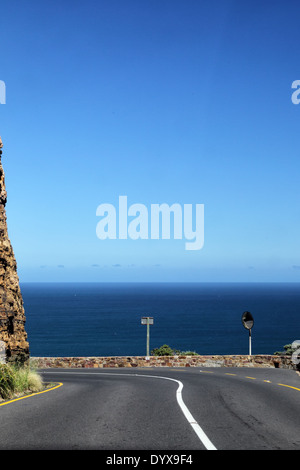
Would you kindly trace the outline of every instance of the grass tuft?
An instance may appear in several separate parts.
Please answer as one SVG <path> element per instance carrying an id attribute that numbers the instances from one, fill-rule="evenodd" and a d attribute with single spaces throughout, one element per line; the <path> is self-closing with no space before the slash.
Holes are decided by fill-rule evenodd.
<path id="1" fill-rule="evenodd" d="M 32 393 L 40 391 L 43 389 L 43 383 L 41 378 L 37 372 L 28 366 L 19 366 L 4 364 L 0 364 L 0 397 L 3 399 L 8 399 L 21 394 Z"/>

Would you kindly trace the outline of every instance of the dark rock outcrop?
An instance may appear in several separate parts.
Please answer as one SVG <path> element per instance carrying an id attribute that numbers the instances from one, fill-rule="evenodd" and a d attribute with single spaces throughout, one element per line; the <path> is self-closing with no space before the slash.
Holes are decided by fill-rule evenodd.
<path id="1" fill-rule="evenodd" d="M 29 346 L 25 329 L 25 315 L 22 296 L 19 284 L 19 280 L 17 272 L 17 266 L 12 246 L 8 235 L 5 208 L 7 197 L 5 185 L 5 177 L 1 161 L 3 144 L 0 137 L 0 341 L 4 341 L 6 348 L 6 359 L 11 362 L 17 361 L 22 363 L 28 360 L 29 356 Z"/>

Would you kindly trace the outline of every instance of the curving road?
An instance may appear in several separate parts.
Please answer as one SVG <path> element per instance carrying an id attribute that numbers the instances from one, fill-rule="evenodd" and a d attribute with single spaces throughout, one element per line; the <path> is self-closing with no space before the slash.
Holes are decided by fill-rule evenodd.
<path id="1" fill-rule="evenodd" d="M 49 369 L 40 371 L 46 382 L 55 382 L 64 384 L 53 390 L 8 403 L 0 404 L 0 449 L 95 449 L 123 451 L 136 450 L 166 451 L 223 450 L 300 450 L 300 378 L 294 371 L 277 369 L 221 368 L 194 368 L 184 369 L 158 368 L 146 369 Z"/>

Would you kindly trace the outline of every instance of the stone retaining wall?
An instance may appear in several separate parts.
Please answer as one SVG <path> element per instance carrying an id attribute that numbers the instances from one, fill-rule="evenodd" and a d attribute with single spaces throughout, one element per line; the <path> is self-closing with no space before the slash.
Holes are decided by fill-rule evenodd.
<path id="1" fill-rule="evenodd" d="M 144 356 L 126 356 L 104 357 L 31 357 L 30 361 L 33 366 L 40 369 L 45 368 L 106 368 L 139 367 L 243 367 L 282 368 L 293 369 L 297 370 L 297 366 L 291 362 L 291 356 L 255 355 L 252 356 L 230 355 L 223 356 L 215 355 L 209 356 L 152 356 L 148 359 Z"/>

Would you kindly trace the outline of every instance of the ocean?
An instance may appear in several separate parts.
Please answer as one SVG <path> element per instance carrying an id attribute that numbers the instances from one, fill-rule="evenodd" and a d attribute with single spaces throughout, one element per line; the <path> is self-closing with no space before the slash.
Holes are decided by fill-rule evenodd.
<path id="1" fill-rule="evenodd" d="M 248 354 L 249 348 L 249 333 L 243 326 L 241 318 L 244 311 L 250 311 L 254 319 L 252 331 L 252 354 L 272 354 L 295 340 L 300 340 L 300 284 L 296 283 L 116 283 L 21 283 L 26 319 L 25 327 L 28 334 L 31 356 L 117 356 L 146 355 L 146 326 L 141 324 L 141 316 L 152 316 L 154 322 L 150 329 L 150 350 L 165 344 L 182 351 L 191 350 L 203 355 Z"/>

